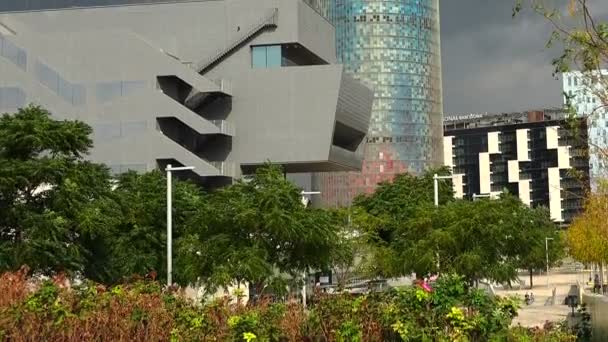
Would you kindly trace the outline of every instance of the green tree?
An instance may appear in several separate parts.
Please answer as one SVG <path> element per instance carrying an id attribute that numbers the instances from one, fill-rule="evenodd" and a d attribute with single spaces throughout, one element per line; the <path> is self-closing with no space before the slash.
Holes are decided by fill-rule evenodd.
<path id="1" fill-rule="evenodd" d="M 33 271 L 45 273 L 64 271 L 82 271 L 91 252 L 87 247 L 87 241 L 103 226 L 91 225 L 85 227 L 80 223 L 92 220 L 89 209 L 97 199 L 107 196 L 110 190 L 110 176 L 106 167 L 83 160 L 92 145 L 89 135 L 93 132 L 90 127 L 79 121 L 60 121 L 52 119 L 49 112 L 39 107 L 29 106 L 13 114 L 4 114 L 0 121 L 0 270 L 15 269 L 27 264 Z"/>
<path id="2" fill-rule="evenodd" d="M 385 277 L 407 275 L 415 273 L 419 276 L 438 273 L 456 273 L 464 276 L 471 282 L 486 279 L 504 282 L 516 279 L 519 266 L 535 270 L 545 257 L 540 258 L 540 246 L 544 246 L 544 237 L 553 237 L 555 250 L 559 250 L 559 237 L 555 232 L 556 226 L 550 219 L 547 211 L 542 209 L 532 209 L 526 206 L 516 197 L 506 194 L 497 200 L 467 201 L 453 199 L 449 181 L 440 188 L 440 207 L 435 207 L 432 202 L 432 171 L 420 177 L 408 175 L 401 176 L 393 183 L 383 184 L 374 194 L 357 199 L 356 204 L 376 220 L 366 230 L 368 244 L 373 245 L 374 262 L 382 267 L 375 274 Z M 555 251 L 554 258 L 560 254 Z"/>
<path id="3" fill-rule="evenodd" d="M 232 185 L 209 194 L 210 213 L 199 213 L 195 219 L 207 224 L 188 226 L 193 230 L 187 230 L 177 243 L 180 251 L 176 263 L 183 263 L 177 270 L 177 278 L 186 280 L 200 277 L 201 281 L 211 288 L 228 285 L 236 280 L 237 284 L 248 282 L 254 285 L 259 292 L 279 277 L 286 275 L 297 277 L 307 270 L 328 270 L 331 262 L 331 251 L 340 241 L 339 228 L 330 212 L 320 209 L 306 208 L 301 201 L 300 189 L 285 179 L 281 167 L 268 165 L 258 169 L 254 176 L 246 181 L 239 181 Z"/>
<path id="4" fill-rule="evenodd" d="M 373 277 L 389 277 L 405 274 L 405 269 L 398 255 L 398 251 L 391 247 L 397 237 L 401 225 L 414 217 L 421 207 L 433 210 L 434 194 L 433 174 L 445 176 L 451 174 L 448 167 L 429 170 L 419 177 L 407 173 L 399 175 L 391 182 L 380 183 L 373 194 L 358 196 L 353 203 L 353 207 L 362 209 L 367 215 L 360 217 L 362 221 L 362 234 L 369 244 L 371 256 L 361 265 L 367 275 Z M 452 183 L 448 180 L 440 180 L 439 185 L 439 198 L 440 206 L 453 201 L 453 192 Z"/>
<path id="5" fill-rule="evenodd" d="M 166 275 L 166 180 L 164 176 L 159 170 L 143 174 L 130 172 L 117 176 L 111 195 L 97 202 L 90 210 L 98 215 L 93 215 L 105 229 L 99 231 L 91 241 L 90 247 L 93 252 L 87 264 L 85 275 L 89 278 L 108 283 L 113 283 L 135 274 L 144 275 L 154 271 L 164 280 Z M 188 231 L 204 230 L 205 221 L 196 220 L 209 210 L 205 195 L 198 186 L 192 183 L 176 180 L 173 185 L 173 234 L 176 245 Z M 186 283 L 196 281 L 196 277 L 182 280 Z M 175 250 L 175 254 L 187 252 Z"/>
<path id="6" fill-rule="evenodd" d="M 608 189 L 604 184 L 599 187 L 597 192 L 589 195 L 585 203 L 584 212 L 576 218 L 568 230 L 566 238 L 570 253 L 573 257 L 582 262 L 599 264 L 602 270 L 600 274 L 603 278 L 603 265 L 608 259 Z"/>
<path id="7" fill-rule="evenodd" d="M 546 208 L 534 208 L 522 207 L 518 218 L 519 222 L 516 226 L 523 230 L 520 231 L 522 244 L 514 247 L 519 249 L 520 256 L 517 264 L 518 268 L 528 270 L 529 274 L 530 288 L 534 286 L 533 278 L 534 271 L 545 270 L 547 266 L 547 255 L 548 257 L 549 267 L 557 266 L 565 256 L 565 245 L 563 237 L 563 232 L 559 230 L 557 226 L 550 218 L 550 214 Z M 546 238 L 551 239 L 546 243 Z"/>

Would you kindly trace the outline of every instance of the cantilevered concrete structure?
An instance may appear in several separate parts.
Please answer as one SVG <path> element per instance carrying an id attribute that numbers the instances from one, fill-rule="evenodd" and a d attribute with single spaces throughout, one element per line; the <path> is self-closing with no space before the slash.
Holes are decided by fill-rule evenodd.
<path id="1" fill-rule="evenodd" d="M 217 185 L 228 183 L 268 161 L 283 164 L 288 172 L 335 171 L 359 170 L 363 159 L 356 151 L 368 130 L 373 95 L 370 89 L 346 75 L 341 65 L 336 64 L 334 26 L 301 0 L 217 0 L 127 5 L 118 0 L 109 1 L 116 6 L 90 7 L 96 2 L 84 0 L 52 1 L 50 10 L 42 0 L 34 2 L 40 7 L 0 8 L 0 57 L 0 111 L 7 112 L 30 103 L 40 104 L 59 118 L 84 120 L 94 128 L 94 149 L 90 159 L 108 164 L 116 172 L 149 170 L 169 164 L 196 166 L 193 177 L 202 182 Z"/>

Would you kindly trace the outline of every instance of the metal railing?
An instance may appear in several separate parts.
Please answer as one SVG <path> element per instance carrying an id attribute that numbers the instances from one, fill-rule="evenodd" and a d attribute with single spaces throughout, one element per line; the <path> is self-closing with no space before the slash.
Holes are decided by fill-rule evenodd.
<path id="1" fill-rule="evenodd" d="M 225 162 L 210 162 L 208 163 L 217 168 L 221 176 L 229 177 L 234 178 L 237 176 L 236 171 L 236 164 L 232 162 L 227 162 L 223 161 Z"/>
<path id="2" fill-rule="evenodd" d="M 225 120 L 211 120 L 212 123 L 220 129 L 220 133 L 226 135 L 230 136 L 234 136 L 236 130 L 234 124 Z"/>

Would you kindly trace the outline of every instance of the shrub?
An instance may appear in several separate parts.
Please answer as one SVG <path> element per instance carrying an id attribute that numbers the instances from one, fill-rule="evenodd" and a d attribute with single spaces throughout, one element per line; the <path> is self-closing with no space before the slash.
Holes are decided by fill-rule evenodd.
<path id="1" fill-rule="evenodd" d="M 454 276 L 440 278 L 434 289 L 415 286 L 362 296 L 317 294 L 308 311 L 295 302 L 277 303 L 262 299 L 248 305 L 235 304 L 228 298 L 198 305 L 164 289 L 157 282 L 141 280 L 108 288 L 89 282 L 73 288 L 62 286 L 62 280 L 36 282 L 26 277 L 24 272 L 0 275 L 0 288 L 8 293 L 0 302 L 0 340 L 21 341 L 41 340 L 48 341 L 250 341 L 325 341 L 329 342 L 426 341 L 573 341 L 574 337 L 562 327 L 550 327 L 544 330 L 508 329 L 517 311 L 518 301 L 511 298 L 493 298 L 475 289 L 469 288 L 462 278 Z"/>

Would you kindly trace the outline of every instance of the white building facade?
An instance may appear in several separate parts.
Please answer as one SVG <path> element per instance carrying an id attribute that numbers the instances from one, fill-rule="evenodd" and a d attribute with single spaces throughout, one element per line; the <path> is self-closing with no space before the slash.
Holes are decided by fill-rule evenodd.
<path id="1" fill-rule="evenodd" d="M 605 85 L 608 81 L 608 70 L 602 70 L 600 77 L 600 73 L 590 74 L 586 74 L 576 71 L 563 74 L 562 80 L 563 84 L 564 104 L 569 105 L 580 115 L 588 118 L 589 153 L 590 159 L 590 170 L 592 186 L 598 178 L 606 178 L 608 175 L 608 111 L 607 103 L 608 97 L 608 90 Z"/>

